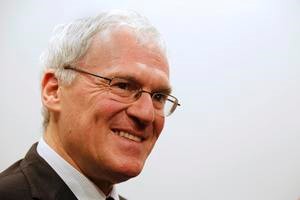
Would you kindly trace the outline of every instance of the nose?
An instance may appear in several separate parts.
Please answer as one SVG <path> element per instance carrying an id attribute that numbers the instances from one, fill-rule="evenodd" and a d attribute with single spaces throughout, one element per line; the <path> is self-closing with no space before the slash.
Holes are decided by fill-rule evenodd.
<path id="1" fill-rule="evenodd" d="M 135 119 L 136 120 L 140 123 L 144 125 L 146 125 L 150 124 L 154 121 L 155 115 L 155 111 L 153 105 L 151 94 L 147 92 L 142 92 L 137 100 L 130 105 L 127 109 L 127 113 L 130 117 Z"/>

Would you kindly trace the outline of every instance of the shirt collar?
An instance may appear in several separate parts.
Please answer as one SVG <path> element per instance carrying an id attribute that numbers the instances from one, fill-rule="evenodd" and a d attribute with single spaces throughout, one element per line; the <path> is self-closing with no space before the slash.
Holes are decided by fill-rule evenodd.
<path id="1" fill-rule="evenodd" d="M 37 149 L 38 154 L 47 162 L 62 179 L 71 190 L 77 198 L 79 200 L 83 200 L 87 199 L 94 200 L 105 200 L 106 197 L 104 193 L 91 181 L 71 165 L 66 161 L 58 154 L 45 142 L 43 138 L 41 138 L 38 144 Z M 113 188 L 109 195 L 115 199 L 115 200 L 119 200 L 119 196 L 114 185 Z"/>

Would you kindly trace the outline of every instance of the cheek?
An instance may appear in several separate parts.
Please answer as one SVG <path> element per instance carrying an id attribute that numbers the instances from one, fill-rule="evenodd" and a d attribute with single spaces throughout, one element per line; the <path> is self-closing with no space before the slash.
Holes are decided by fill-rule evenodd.
<path id="1" fill-rule="evenodd" d="M 154 123 L 155 136 L 158 138 L 160 135 L 163 129 L 165 121 L 165 118 L 163 117 L 158 116 Z"/>
<path id="2" fill-rule="evenodd" d="M 100 100 L 91 108 L 90 113 L 93 113 L 94 117 L 95 123 L 99 124 L 100 121 L 107 121 L 111 119 L 112 117 L 126 109 L 127 106 L 118 102 L 114 101 L 110 99 L 103 99 L 101 100 Z"/>

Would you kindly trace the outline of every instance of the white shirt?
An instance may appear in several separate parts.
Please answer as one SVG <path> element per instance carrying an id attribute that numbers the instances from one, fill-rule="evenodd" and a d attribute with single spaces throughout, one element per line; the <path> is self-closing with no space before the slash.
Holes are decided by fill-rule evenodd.
<path id="1" fill-rule="evenodd" d="M 58 154 L 45 142 L 43 138 L 41 138 L 38 144 L 37 149 L 38 154 L 47 162 L 62 179 L 71 190 L 77 198 L 79 200 L 105 200 L 106 196 L 97 186 L 81 173 L 66 161 Z M 113 188 L 109 196 L 113 197 L 115 200 L 119 200 L 119 196 L 114 185 Z"/>

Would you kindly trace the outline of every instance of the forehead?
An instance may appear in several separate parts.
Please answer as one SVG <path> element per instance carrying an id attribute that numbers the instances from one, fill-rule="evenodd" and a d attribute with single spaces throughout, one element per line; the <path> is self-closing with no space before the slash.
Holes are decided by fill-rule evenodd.
<path id="1" fill-rule="evenodd" d="M 140 81 L 147 81 L 153 82 L 159 79 L 162 84 L 167 85 L 169 84 L 169 68 L 167 59 L 163 51 L 159 48 L 157 44 L 150 40 L 141 41 L 130 29 L 122 29 L 113 32 L 105 37 L 96 35 L 93 39 L 87 53 L 79 63 L 82 66 L 87 66 L 90 68 L 94 68 L 100 73 L 106 73 L 109 75 L 125 75 L 136 76 L 135 79 L 143 79 Z"/>

